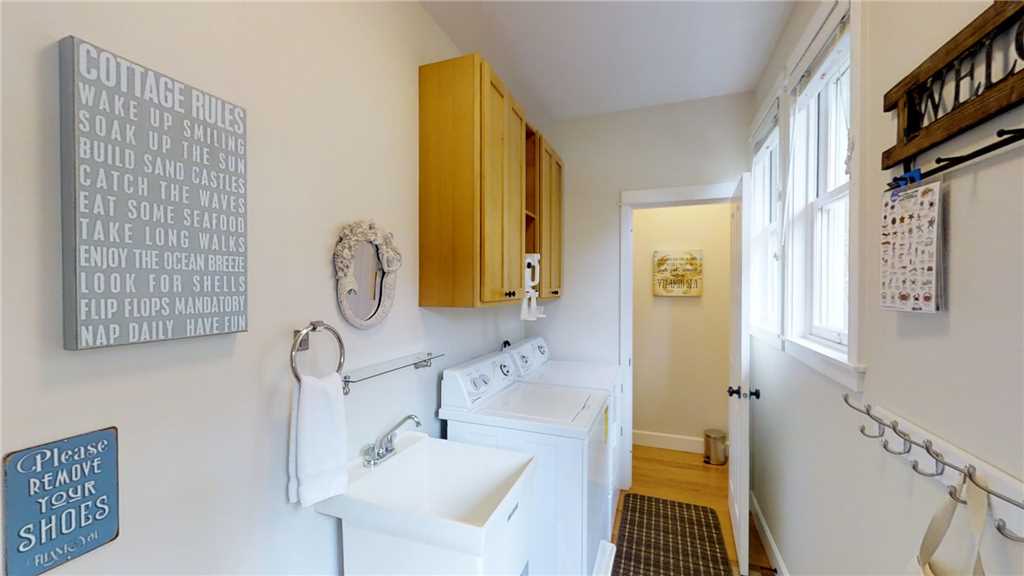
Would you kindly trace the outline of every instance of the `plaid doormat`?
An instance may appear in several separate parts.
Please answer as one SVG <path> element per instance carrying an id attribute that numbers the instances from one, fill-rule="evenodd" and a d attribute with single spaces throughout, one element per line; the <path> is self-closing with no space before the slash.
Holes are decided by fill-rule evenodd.
<path id="1" fill-rule="evenodd" d="M 613 576 L 732 576 L 719 520 L 715 511 L 707 507 L 636 494 L 626 493 L 617 540 L 617 551 L 613 568 Z"/>

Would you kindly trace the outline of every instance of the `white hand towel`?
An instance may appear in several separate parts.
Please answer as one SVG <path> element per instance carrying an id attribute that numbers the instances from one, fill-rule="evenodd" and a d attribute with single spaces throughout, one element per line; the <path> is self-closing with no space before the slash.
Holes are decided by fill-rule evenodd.
<path id="1" fill-rule="evenodd" d="M 337 373 L 321 378 L 304 376 L 297 395 L 293 395 L 293 407 L 292 430 L 289 460 L 289 501 L 298 500 L 304 507 L 342 493 L 348 488 L 348 479 L 346 464 L 347 428 L 341 377 Z"/>
<path id="2" fill-rule="evenodd" d="M 301 387 L 296 381 L 291 394 L 289 429 L 288 462 L 288 482 L 287 486 L 289 503 L 296 503 L 299 501 L 297 468 L 297 451 L 296 447 L 299 398 Z"/>

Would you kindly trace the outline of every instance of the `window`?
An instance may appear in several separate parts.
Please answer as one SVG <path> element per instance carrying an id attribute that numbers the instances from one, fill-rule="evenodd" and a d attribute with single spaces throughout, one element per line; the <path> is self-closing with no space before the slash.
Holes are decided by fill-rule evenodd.
<path id="1" fill-rule="evenodd" d="M 813 291 L 812 295 L 811 334 L 837 344 L 846 345 L 848 336 L 849 252 L 849 179 L 846 166 L 849 137 L 849 67 L 846 63 L 834 72 L 817 95 L 819 118 L 818 170 L 821 175 L 814 205 L 813 265 L 812 270 Z"/>
<path id="2" fill-rule="evenodd" d="M 781 331 L 781 260 L 779 252 L 779 207 L 780 191 L 778 127 L 767 136 L 754 156 L 752 171 L 752 209 L 750 221 L 751 269 L 751 322 L 756 329 L 778 335 Z"/>
<path id="3" fill-rule="evenodd" d="M 824 61 L 797 99 L 791 127 L 793 162 L 789 230 L 791 243 L 789 280 L 791 284 L 790 301 L 792 313 L 787 327 L 791 334 L 842 349 L 848 345 L 849 305 L 849 260 L 850 180 L 848 170 L 850 119 L 850 67 L 846 39 L 842 38 Z"/>

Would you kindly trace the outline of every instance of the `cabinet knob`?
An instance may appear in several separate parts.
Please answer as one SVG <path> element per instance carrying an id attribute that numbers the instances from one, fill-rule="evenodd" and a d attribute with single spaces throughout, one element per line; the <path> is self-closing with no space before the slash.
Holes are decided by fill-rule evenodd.
<path id="1" fill-rule="evenodd" d="M 553 290 L 550 292 L 554 295 L 559 295 L 559 290 Z"/>

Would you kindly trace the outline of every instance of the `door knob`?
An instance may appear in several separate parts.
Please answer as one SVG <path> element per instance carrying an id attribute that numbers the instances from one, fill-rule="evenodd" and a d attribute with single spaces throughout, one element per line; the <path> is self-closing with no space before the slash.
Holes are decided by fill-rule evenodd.
<path id="1" fill-rule="evenodd" d="M 760 399 L 761 394 L 760 393 L 760 389 L 758 389 L 750 392 L 749 396 L 756 399 Z"/>
<path id="2" fill-rule="evenodd" d="M 742 397 L 741 396 L 741 392 L 742 388 L 739 386 L 735 387 L 735 388 L 731 386 L 727 388 L 727 395 L 731 397 L 734 395 L 738 398 Z"/>

